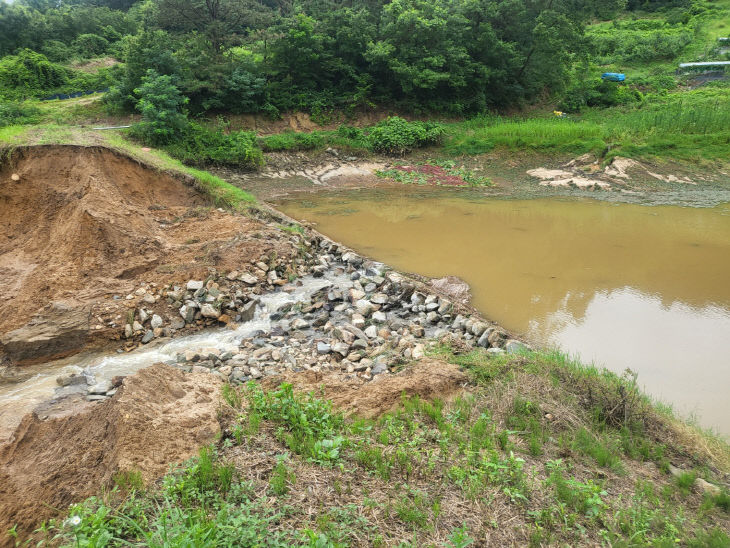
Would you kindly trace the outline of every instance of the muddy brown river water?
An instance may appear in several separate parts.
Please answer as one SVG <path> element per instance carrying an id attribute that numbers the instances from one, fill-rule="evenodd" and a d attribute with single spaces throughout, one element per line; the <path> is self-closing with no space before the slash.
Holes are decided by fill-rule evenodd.
<path id="1" fill-rule="evenodd" d="M 475 305 L 487 317 L 543 346 L 553 346 L 620 373 L 628 367 L 638 373 L 638 381 L 649 394 L 669 404 L 682 416 L 695 415 L 702 426 L 730 435 L 730 204 L 701 208 L 623 204 L 581 199 L 494 200 L 457 194 L 417 194 L 400 188 L 308 196 L 279 203 L 277 207 L 292 217 L 314 222 L 320 231 L 362 253 L 403 270 L 434 277 L 457 275 L 471 284 Z"/>

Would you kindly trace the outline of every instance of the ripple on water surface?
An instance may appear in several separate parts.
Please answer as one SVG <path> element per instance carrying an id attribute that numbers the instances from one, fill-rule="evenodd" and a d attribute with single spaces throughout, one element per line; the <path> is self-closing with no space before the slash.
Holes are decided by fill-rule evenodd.
<path id="1" fill-rule="evenodd" d="M 435 277 L 455 274 L 471 284 L 476 306 L 491 319 L 542 344 L 553 345 L 619 372 L 629 367 L 639 374 L 639 381 L 649 393 L 671 404 L 684 415 L 696 413 L 702 424 L 730 435 L 730 248 L 730 208 L 725 204 L 710 208 L 640 205 L 569 199 L 493 200 L 447 194 L 419 195 L 397 190 L 312 196 L 279 204 L 280 208 L 292 217 L 316 222 L 319 231 L 363 253 L 404 270 Z"/>

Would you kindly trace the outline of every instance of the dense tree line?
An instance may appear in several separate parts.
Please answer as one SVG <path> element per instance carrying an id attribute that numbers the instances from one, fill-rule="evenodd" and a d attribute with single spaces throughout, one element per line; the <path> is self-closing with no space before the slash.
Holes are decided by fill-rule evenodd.
<path id="1" fill-rule="evenodd" d="M 267 112 L 273 115 L 282 110 L 303 109 L 325 118 L 331 109 L 357 109 L 381 103 L 416 111 L 471 112 L 507 105 L 566 87 L 570 69 L 587 56 L 591 45 L 584 35 L 585 24 L 593 18 L 607 18 L 628 7 L 625 0 L 141 0 L 17 0 L 11 5 L 0 3 L 0 55 L 39 53 L 53 63 L 76 57 L 114 56 L 124 63 L 114 76 L 116 83 L 106 101 L 117 108 L 132 110 L 140 100 L 138 92 L 146 75 L 162 77 L 185 97 L 189 111 Z M 628 0 L 629 7 L 646 9 L 668 4 L 684 6 L 691 0 L 665 2 Z"/>

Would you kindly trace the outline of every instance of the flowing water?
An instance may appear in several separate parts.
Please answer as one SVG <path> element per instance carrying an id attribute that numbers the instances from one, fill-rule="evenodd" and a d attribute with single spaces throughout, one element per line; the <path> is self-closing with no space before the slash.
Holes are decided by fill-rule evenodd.
<path id="1" fill-rule="evenodd" d="M 670 404 L 682 415 L 695 414 L 702 425 L 730 435 L 730 205 L 705 208 L 655 206 L 566 199 L 500 200 L 470 197 L 456 193 L 419 195 L 399 188 L 311 196 L 278 204 L 281 210 L 295 218 L 316 222 L 318 230 L 368 256 L 403 270 L 433 277 L 457 275 L 471 285 L 475 305 L 487 317 L 541 345 L 555 346 L 620 373 L 630 367 L 648 393 Z"/>
<path id="2" fill-rule="evenodd" d="M 220 328 L 149 345 L 128 353 L 115 354 L 101 353 L 86 353 L 49 363 L 32 366 L 22 369 L 30 376 L 24 382 L 0 386 L 0 442 L 7 438 L 23 416 L 42 402 L 49 400 L 57 388 L 56 377 L 70 366 L 80 367 L 97 382 L 108 380 L 117 375 L 123 376 L 131 374 L 144 367 L 157 363 L 175 362 L 177 355 L 188 350 L 216 349 L 222 353 L 228 351 L 237 352 L 240 340 L 254 336 L 261 331 L 269 331 L 271 327 L 270 315 L 286 304 L 306 300 L 312 293 L 333 282 L 341 282 L 344 278 L 330 275 L 319 279 L 308 277 L 302 280 L 302 285 L 292 292 L 275 292 L 262 296 L 253 319 L 243 324 L 235 330 Z"/>

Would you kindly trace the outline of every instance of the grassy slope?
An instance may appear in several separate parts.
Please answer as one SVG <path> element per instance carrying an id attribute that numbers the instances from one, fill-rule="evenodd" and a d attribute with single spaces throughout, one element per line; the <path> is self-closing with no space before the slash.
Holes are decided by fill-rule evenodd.
<path id="1" fill-rule="evenodd" d="M 198 189 L 210 198 L 213 204 L 243 211 L 256 201 L 251 194 L 205 171 L 186 166 L 161 150 L 144 148 L 113 131 L 102 132 L 74 126 L 49 123 L 37 125 L 0 127 L 0 148 L 12 149 L 14 147 L 30 145 L 62 145 L 105 146 L 131 157 L 158 170 L 190 177 Z M 73 108 L 73 105 L 62 105 L 63 109 Z"/>
<path id="2" fill-rule="evenodd" d="M 59 535 L 66 545 L 99 546 L 103 538 L 119 544 L 128 542 L 170 546 L 439 546 L 498 545 L 729 546 L 730 496 L 726 488 L 718 495 L 702 494 L 692 487 L 696 477 L 725 481 L 730 453 L 726 444 L 680 424 L 640 395 L 632 381 L 577 364 L 554 352 L 492 358 L 481 350 L 459 355 L 444 346 L 434 348 L 433 355 L 460 364 L 471 376 L 465 392 L 448 402 L 404 398 L 399 410 L 373 421 L 341 417 L 325 400 L 295 394 L 284 387 L 267 393 L 253 383 L 244 389 L 224 388 L 223 441 L 146 490 L 133 470 L 117 476 L 117 490 L 72 508 L 71 515 L 80 517 L 78 526 L 53 524 L 42 534 Z M 668 471 L 670 462 L 683 468 L 683 473 L 674 477 Z"/>

